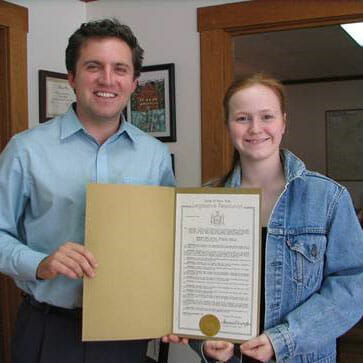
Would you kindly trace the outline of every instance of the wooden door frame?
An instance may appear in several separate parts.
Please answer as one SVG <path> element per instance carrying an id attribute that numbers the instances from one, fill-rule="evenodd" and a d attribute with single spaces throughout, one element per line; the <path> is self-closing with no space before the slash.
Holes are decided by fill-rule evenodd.
<path id="1" fill-rule="evenodd" d="M 5 1 L 0 1 L 0 25 L 6 33 L 7 41 L 7 78 L 6 76 L 8 94 L 7 101 L 8 110 L 6 124 L 6 140 L 16 133 L 28 128 L 28 113 L 27 90 L 27 44 L 28 22 L 28 9 Z"/>
<path id="2" fill-rule="evenodd" d="M 201 75 L 201 109 L 202 183 L 222 175 L 229 170 L 232 156 L 232 148 L 224 122 L 222 103 L 224 93 L 233 78 L 233 37 L 247 34 L 292 29 L 314 27 L 359 21 L 363 20 L 363 2 L 352 0 L 341 1 L 333 0 L 320 1 L 316 0 L 296 1 L 292 0 L 255 0 L 246 2 L 197 8 L 198 30 L 200 34 Z"/>
<path id="3" fill-rule="evenodd" d="M 27 44 L 28 22 L 28 11 L 26 8 L 0 0 L 0 23 L 1 31 L 0 38 L 1 46 L 6 50 L 1 55 L 0 60 L 2 69 L 0 73 L 1 88 L 0 97 L 0 104 L 3 110 L 0 126 L 0 153 L 11 136 L 28 128 L 28 110 L 27 87 Z M 1 340 L 1 356 L 0 361 L 7 363 L 11 363 L 11 338 L 13 334 L 17 311 L 20 300 L 20 290 L 15 285 L 11 278 L 0 274 Z"/>

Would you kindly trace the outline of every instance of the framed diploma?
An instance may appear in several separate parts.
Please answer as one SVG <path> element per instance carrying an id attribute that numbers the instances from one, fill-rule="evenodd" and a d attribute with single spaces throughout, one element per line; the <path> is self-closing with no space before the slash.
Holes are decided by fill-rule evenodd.
<path id="1" fill-rule="evenodd" d="M 65 113 L 69 107 L 76 99 L 74 92 L 67 79 L 67 74 L 47 71 L 43 70 L 39 70 L 39 122 L 42 123 L 50 119 Z"/>
<path id="2" fill-rule="evenodd" d="M 240 342 L 259 335 L 260 291 L 260 205 L 261 191 L 236 188 L 178 188 L 151 186 L 92 184 L 87 188 L 86 232 L 85 245 L 94 255 L 99 265 L 95 279 L 84 279 L 83 300 L 83 340 L 120 340 L 158 338 L 170 333 L 199 339 L 219 339 Z"/>

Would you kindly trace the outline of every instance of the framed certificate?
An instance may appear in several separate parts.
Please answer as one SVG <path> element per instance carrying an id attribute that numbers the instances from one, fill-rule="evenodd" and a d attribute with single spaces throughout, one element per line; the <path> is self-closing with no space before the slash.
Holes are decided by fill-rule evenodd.
<path id="1" fill-rule="evenodd" d="M 75 94 L 67 79 L 67 74 L 47 71 L 43 70 L 39 70 L 39 122 L 41 123 L 65 113 L 69 107 L 76 99 Z"/>

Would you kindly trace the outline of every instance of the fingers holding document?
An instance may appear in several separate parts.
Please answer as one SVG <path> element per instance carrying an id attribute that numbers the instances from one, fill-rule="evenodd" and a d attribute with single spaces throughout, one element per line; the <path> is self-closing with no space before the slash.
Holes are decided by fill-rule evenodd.
<path id="1" fill-rule="evenodd" d="M 84 276 L 91 278 L 95 277 L 95 270 L 97 266 L 96 260 L 92 253 L 82 245 L 72 242 L 67 242 L 62 245 L 50 255 L 41 261 L 37 269 L 36 275 L 38 279 L 50 280 L 55 278 L 60 275 L 68 276 L 68 278 L 75 279 L 81 278 Z"/>
<path id="2" fill-rule="evenodd" d="M 185 345 L 188 344 L 189 340 L 188 338 L 182 337 L 176 336 L 178 335 L 168 334 L 170 335 L 163 336 L 161 339 L 163 343 L 177 343 Z"/>
<path id="3" fill-rule="evenodd" d="M 274 357 L 274 352 L 273 347 L 269 339 L 266 334 L 262 334 L 246 342 L 241 345 L 241 352 L 253 358 L 263 362 L 268 361 Z"/>
<path id="4" fill-rule="evenodd" d="M 234 346 L 232 343 L 224 341 L 206 341 L 203 345 L 203 350 L 206 357 L 212 358 L 218 361 L 222 361 L 224 362 L 229 360 L 233 355 L 234 350 Z"/>

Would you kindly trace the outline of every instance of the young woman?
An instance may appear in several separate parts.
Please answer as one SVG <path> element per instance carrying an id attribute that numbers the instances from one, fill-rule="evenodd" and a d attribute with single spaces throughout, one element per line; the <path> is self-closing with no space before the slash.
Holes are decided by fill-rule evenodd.
<path id="1" fill-rule="evenodd" d="M 243 354 L 243 362 L 249 362 L 251 357 L 260 361 L 272 361 L 298 363 L 322 362 L 327 363 L 336 361 L 336 338 L 343 334 L 361 318 L 363 311 L 363 234 L 348 192 L 345 188 L 329 178 L 306 169 L 304 163 L 288 150 L 279 149 L 286 127 L 285 99 L 282 84 L 262 74 L 257 74 L 232 84 L 228 89 L 224 99 L 225 119 L 235 151 L 233 168 L 219 184 L 227 187 L 238 188 L 262 188 L 262 210 L 264 265 L 263 298 L 261 317 L 263 321 L 262 334 L 238 346 Z M 203 344 L 193 342 L 192 347 L 203 354 L 206 361 L 222 361 L 239 362 L 240 358 L 233 357 L 233 344 L 225 342 L 208 341 Z M 177 341 L 176 337 L 169 337 L 168 341 Z"/>

